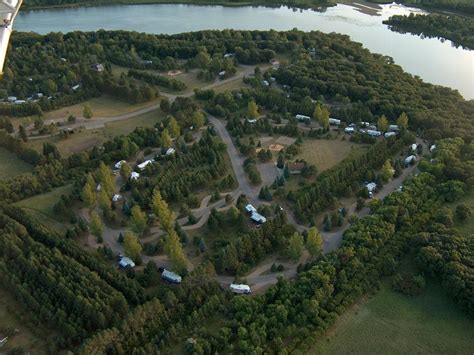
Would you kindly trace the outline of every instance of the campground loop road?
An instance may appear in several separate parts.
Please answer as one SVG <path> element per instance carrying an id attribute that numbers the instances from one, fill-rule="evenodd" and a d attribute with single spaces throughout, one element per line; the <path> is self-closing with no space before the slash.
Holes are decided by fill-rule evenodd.
<path id="1" fill-rule="evenodd" d="M 234 203 L 240 194 L 245 194 L 251 203 L 257 206 L 264 203 L 258 199 L 260 187 L 251 185 L 243 168 L 244 158 L 239 153 L 233 142 L 224 122 L 208 114 L 208 118 L 217 133 L 226 145 L 229 158 L 239 187 L 231 193 Z M 279 277 L 294 278 L 297 274 L 297 265 L 309 261 L 309 256 L 306 251 L 298 262 L 280 262 L 275 257 L 269 258 L 262 263 L 244 278 L 254 291 L 262 290 L 276 283 Z M 103 127 L 107 123 L 130 119 L 159 109 L 160 104 L 155 104 L 133 112 L 111 117 L 88 119 L 81 117 L 77 118 L 77 122 L 64 127 L 71 128 L 77 128 L 94 129 Z M 184 231 L 201 228 L 206 223 L 213 208 L 223 212 L 234 204 L 226 205 L 224 199 L 213 203 L 209 204 L 211 197 L 207 196 L 202 200 L 199 208 L 191 210 L 193 214 L 199 221 L 193 225 L 186 225 L 188 221 L 187 217 L 178 220 Z M 323 253 L 328 253 L 338 248 L 342 243 L 343 233 L 351 225 L 347 222 L 344 226 L 333 232 L 320 231 L 324 242 Z M 416 171 L 417 163 L 403 170 L 402 174 L 398 177 L 385 184 L 383 188 L 375 194 L 374 198 L 382 199 L 395 190 L 411 175 Z M 117 242 L 118 235 L 125 232 L 126 228 L 116 229 L 104 226 L 104 243 L 111 248 L 115 254 L 123 253 L 123 246 Z M 242 72 L 231 78 L 223 80 L 218 80 L 200 89 L 211 89 L 253 74 L 254 66 L 246 66 Z M 162 255 L 156 256 L 141 256 L 144 262 L 152 261 L 161 266 L 165 266 L 169 264 L 167 256 Z M 288 220 L 298 231 L 302 232 L 309 229 L 307 226 L 299 224 L 291 211 L 287 211 Z M 353 215 L 361 217 L 369 214 L 369 208 L 365 208 L 357 212 L 355 203 L 348 208 L 348 216 Z M 218 275 L 216 277 L 218 282 L 225 286 L 234 281 L 235 277 Z M 189 92 L 182 95 L 177 95 L 161 93 L 161 95 L 168 98 L 171 103 L 178 97 L 191 97 L 195 92 Z M 155 226 L 151 231 L 151 235 L 142 241 L 154 240 L 156 236 L 165 233 Z M 284 271 L 277 273 L 270 273 L 269 270 L 274 263 L 284 265 Z M 45 124 L 64 122 L 64 118 L 46 121 Z M 90 236 L 89 241 L 90 246 L 98 246 L 94 238 Z M 85 209 L 80 212 L 87 221 L 90 217 Z M 420 139 L 416 139 L 418 144 L 422 144 L 426 153 L 427 145 Z M 195 266 L 189 263 L 187 269 L 192 270 Z M 40 139 L 34 136 L 29 139 Z"/>

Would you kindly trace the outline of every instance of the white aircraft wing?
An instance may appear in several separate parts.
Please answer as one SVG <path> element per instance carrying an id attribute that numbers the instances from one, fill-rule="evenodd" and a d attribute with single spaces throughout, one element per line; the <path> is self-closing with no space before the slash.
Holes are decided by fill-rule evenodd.
<path id="1" fill-rule="evenodd" d="M 0 74 L 3 73 L 3 69 L 7 51 L 14 21 L 23 1 L 24 0 L 0 0 Z"/>

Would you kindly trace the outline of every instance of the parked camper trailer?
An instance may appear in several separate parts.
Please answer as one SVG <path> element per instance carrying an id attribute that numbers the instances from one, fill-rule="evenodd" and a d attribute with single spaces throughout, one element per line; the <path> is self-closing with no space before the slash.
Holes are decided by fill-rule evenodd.
<path id="1" fill-rule="evenodd" d="M 177 274 L 165 269 L 164 268 L 161 274 L 161 278 L 171 283 L 180 284 L 182 281 L 182 277 Z"/>
<path id="2" fill-rule="evenodd" d="M 373 137 L 379 137 L 383 134 L 379 131 L 373 130 L 367 130 L 367 134 Z"/>
<path id="3" fill-rule="evenodd" d="M 230 284 L 230 289 L 233 293 L 240 294 L 250 294 L 251 292 L 251 290 L 249 286 L 244 284 Z"/>
<path id="4" fill-rule="evenodd" d="M 355 132 L 355 128 L 351 127 L 347 127 L 344 129 L 345 133 L 351 134 Z"/>
<path id="5" fill-rule="evenodd" d="M 415 161 L 416 163 L 416 157 L 415 155 L 411 155 L 407 157 L 404 162 L 406 166 L 413 164 Z"/>
<path id="6" fill-rule="evenodd" d="M 397 135 L 397 133 L 393 131 L 389 132 L 386 132 L 384 135 L 385 138 L 388 138 L 393 137 Z"/>
<path id="7" fill-rule="evenodd" d="M 262 224 L 266 223 L 267 219 L 263 216 L 260 214 L 256 212 L 255 212 L 250 216 L 251 220 L 258 224 Z"/>
<path id="8" fill-rule="evenodd" d="M 341 120 L 333 118 L 329 118 L 329 123 L 330 125 L 339 126 L 341 124 Z"/>
<path id="9" fill-rule="evenodd" d="M 297 121 L 302 122 L 310 122 L 311 118 L 310 117 L 305 115 L 297 114 L 295 117 Z"/>
<path id="10" fill-rule="evenodd" d="M 389 125 L 389 131 L 392 132 L 398 132 L 400 130 L 398 125 Z"/>
<path id="11" fill-rule="evenodd" d="M 147 160 L 137 166 L 139 170 L 143 171 L 148 165 L 153 163 L 155 161 L 151 160 Z"/>

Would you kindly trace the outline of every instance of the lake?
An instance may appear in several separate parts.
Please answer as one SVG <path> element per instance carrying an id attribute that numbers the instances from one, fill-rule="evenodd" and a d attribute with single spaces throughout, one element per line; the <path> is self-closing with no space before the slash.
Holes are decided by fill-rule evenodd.
<path id="1" fill-rule="evenodd" d="M 402 34 L 390 31 L 382 21 L 395 14 L 407 14 L 411 12 L 422 12 L 420 10 L 392 4 L 382 6 L 376 15 L 361 12 L 353 6 L 339 4 L 322 12 L 307 10 L 295 10 L 284 7 L 275 8 L 263 7 L 239 7 L 151 4 L 153 5 L 109 5 L 105 6 L 39 10 L 21 12 L 17 18 L 15 28 L 19 31 L 32 31 L 43 34 L 50 32 L 93 31 L 100 29 L 113 30 L 127 30 L 160 34 L 171 34 L 209 29 L 215 29 L 288 30 L 294 28 L 306 31 L 317 30 L 328 33 L 337 32 L 349 35 L 351 39 L 361 43 L 372 52 L 390 56 L 409 73 L 417 75 L 428 82 L 457 89 L 466 99 L 474 99 L 474 51 L 453 47 L 451 42 L 434 39 L 426 39 L 410 34 Z"/>

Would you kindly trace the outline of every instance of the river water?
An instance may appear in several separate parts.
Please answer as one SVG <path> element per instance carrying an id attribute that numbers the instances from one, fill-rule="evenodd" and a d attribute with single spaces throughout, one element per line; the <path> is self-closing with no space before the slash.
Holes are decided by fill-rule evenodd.
<path id="1" fill-rule="evenodd" d="M 453 47 L 450 41 L 443 42 L 437 39 L 426 39 L 410 34 L 402 34 L 390 31 L 382 21 L 395 14 L 407 14 L 411 12 L 421 12 L 421 10 L 395 5 L 383 5 L 376 15 L 362 12 L 352 6 L 339 4 L 322 12 L 307 10 L 295 10 L 284 7 L 275 8 L 261 7 L 239 7 L 205 6 L 171 4 L 169 5 L 158 4 L 154 5 L 113 5 L 93 7 L 39 10 L 20 12 L 14 27 L 19 31 L 32 31 L 42 34 L 50 32 L 93 31 L 100 29 L 113 30 L 127 30 L 159 34 L 160 33 L 171 34 L 209 29 L 227 29 L 288 30 L 294 28 L 306 31 L 317 30 L 328 33 L 337 32 L 349 35 L 351 39 L 361 43 L 371 51 L 390 56 L 409 73 L 416 75 L 431 83 L 450 87 L 458 90 L 467 99 L 474 99 L 474 51 Z"/>

